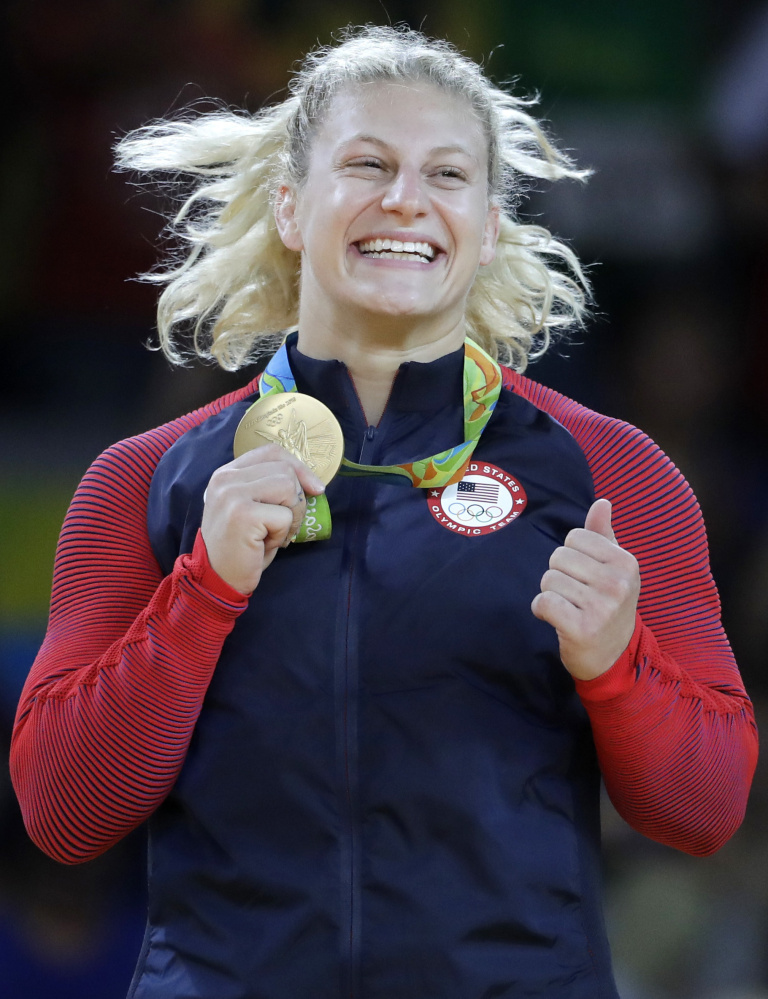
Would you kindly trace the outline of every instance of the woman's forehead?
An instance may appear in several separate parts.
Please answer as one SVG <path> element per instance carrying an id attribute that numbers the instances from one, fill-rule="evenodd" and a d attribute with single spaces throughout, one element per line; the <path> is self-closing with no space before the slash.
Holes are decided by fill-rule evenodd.
<path id="1" fill-rule="evenodd" d="M 413 140 L 432 142 L 439 148 L 458 146 L 465 147 L 474 155 L 487 155 L 487 145 L 483 130 L 468 101 L 461 96 L 429 83 L 405 81 L 375 81 L 352 88 L 343 88 L 334 96 L 317 134 L 333 145 L 346 143 L 357 138 L 378 138 L 386 142 Z"/>

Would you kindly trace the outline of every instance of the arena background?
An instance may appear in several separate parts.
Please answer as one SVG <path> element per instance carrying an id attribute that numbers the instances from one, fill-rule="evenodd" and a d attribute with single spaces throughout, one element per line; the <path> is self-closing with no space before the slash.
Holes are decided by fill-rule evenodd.
<path id="1" fill-rule="evenodd" d="M 552 130 L 595 175 L 586 188 L 570 182 L 536 192 L 524 210 L 567 238 L 592 267 L 598 310 L 582 342 L 558 349 L 529 373 L 595 408 L 640 425 L 673 457 L 692 483 L 705 512 L 726 624 L 759 715 L 766 715 L 768 619 L 768 4 L 735 0 L 520 0 L 332 2 L 289 0 L 23 0 L 4 4 L 0 33 L 3 126 L 0 141 L 0 298 L 2 446 L 0 450 L 0 739 L 7 745 L 18 693 L 45 626 L 55 540 L 70 496 L 89 462 L 109 443 L 189 410 L 243 380 L 204 368 L 176 371 L 142 346 L 153 330 L 154 291 L 130 279 L 152 265 L 161 224 L 158 204 L 109 171 L 114 137 L 154 117 L 210 95 L 255 110 L 284 87 L 288 68 L 310 47 L 347 23 L 403 21 L 456 42 L 500 80 L 516 75 L 522 92 L 539 91 Z M 715 858 L 695 860 L 639 837 L 607 807 L 605 827 L 608 920 L 623 999 L 756 999 L 768 997 L 768 804 L 765 766 L 760 767 L 745 826 Z M 99 860 L 74 869 L 59 867 L 26 842 L 5 766 L 0 777 L 0 993 L 8 999 L 123 999 L 143 934 L 143 837 L 140 831 Z"/>

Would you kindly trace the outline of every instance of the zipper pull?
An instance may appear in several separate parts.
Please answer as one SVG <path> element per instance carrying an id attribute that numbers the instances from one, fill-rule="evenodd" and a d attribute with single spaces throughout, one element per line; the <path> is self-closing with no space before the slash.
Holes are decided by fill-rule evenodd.
<path id="1" fill-rule="evenodd" d="M 363 463 L 363 459 L 365 454 L 366 448 L 370 442 L 374 440 L 377 428 L 373 425 L 369 425 L 365 430 L 358 458 L 358 463 Z"/>

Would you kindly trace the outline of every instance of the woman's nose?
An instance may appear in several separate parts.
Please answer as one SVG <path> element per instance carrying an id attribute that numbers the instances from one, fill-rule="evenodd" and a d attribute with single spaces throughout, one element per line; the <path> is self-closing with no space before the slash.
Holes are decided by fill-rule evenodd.
<path id="1" fill-rule="evenodd" d="M 382 206 L 385 210 L 398 213 L 406 218 L 414 218 L 425 214 L 428 209 L 428 200 L 424 185 L 424 181 L 419 171 L 402 168 L 396 175 L 387 189 L 382 200 Z"/>

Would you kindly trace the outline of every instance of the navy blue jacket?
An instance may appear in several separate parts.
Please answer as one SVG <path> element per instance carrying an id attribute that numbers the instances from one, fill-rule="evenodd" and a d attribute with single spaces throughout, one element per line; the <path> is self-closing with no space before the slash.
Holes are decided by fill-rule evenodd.
<path id="1" fill-rule="evenodd" d="M 167 799 L 150 820 L 150 907 L 147 937 L 130 995 L 138 999 L 515 999 L 531 996 L 576 999 L 616 999 L 600 903 L 599 836 L 599 774 L 588 719 L 559 657 L 554 629 L 533 617 L 530 608 L 551 553 L 573 526 L 581 526 L 593 497 L 592 477 L 581 450 L 564 427 L 523 399 L 505 390 L 473 456 L 479 468 L 501 469 L 522 485 L 528 500 L 522 515 L 492 533 L 459 533 L 430 511 L 430 491 L 337 475 L 327 490 L 334 525 L 331 540 L 293 545 L 278 554 L 223 647 L 181 774 Z M 325 401 L 342 424 L 348 458 L 373 465 L 403 462 L 440 452 L 462 440 L 462 350 L 428 364 L 403 364 L 380 425 L 369 429 L 343 364 L 309 359 L 290 346 L 297 388 Z M 147 519 L 155 555 L 167 573 L 180 553 L 191 551 L 202 514 L 202 494 L 213 469 L 231 460 L 234 431 L 252 399 L 236 403 L 183 435 L 162 457 L 153 479 Z"/>

